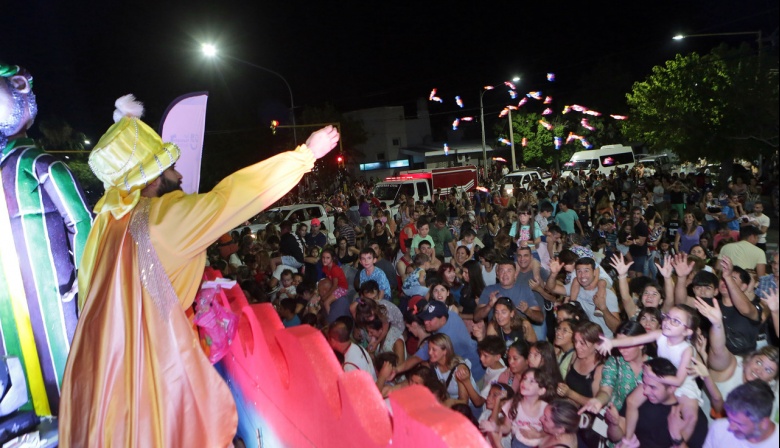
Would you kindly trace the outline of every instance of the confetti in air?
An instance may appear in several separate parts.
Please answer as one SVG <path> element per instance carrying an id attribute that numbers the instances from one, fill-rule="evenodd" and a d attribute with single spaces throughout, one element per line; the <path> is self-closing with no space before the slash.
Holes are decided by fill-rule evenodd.
<path id="1" fill-rule="evenodd" d="M 582 118 L 580 124 L 585 128 L 591 131 L 594 131 L 595 129 L 596 128 L 591 125 L 590 125 L 587 118 Z"/>
<path id="2" fill-rule="evenodd" d="M 452 125 L 452 129 L 456 131 L 460 123 L 460 119 L 457 118 L 453 121 Z"/>
<path id="3" fill-rule="evenodd" d="M 553 113 L 552 109 L 550 108 L 546 108 L 542 113 L 542 115 L 549 115 Z"/>
<path id="4" fill-rule="evenodd" d="M 560 148 L 562 144 L 562 138 L 560 137 L 554 137 L 554 141 L 555 147 L 556 150 L 560 149 Z"/>
<path id="5" fill-rule="evenodd" d="M 543 104 L 551 104 L 553 99 L 552 98 L 551 96 L 546 96 L 544 101 Z"/>
<path id="6" fill-rule="evenodd" d="M 553 73 L 547 73 L 547 80 L 550 82 L 554 82 L 555 80 L 555 74 Z"/>
<path id="7" fill-rule="evenodd" d="M 553 125 L 549 123 L 544 120 L 539 120 L 539 124 L 541 124 L 544 128 L 548 130 L 552 130 L 553 126 Z"/>
<path id="8" fill-rule="evenodd" d="M 464 106 L 463 102 L 460 96 L 456 96 L 455 98 L 456 102 L 457 105 L 461 108 L 465 107 Z"/>

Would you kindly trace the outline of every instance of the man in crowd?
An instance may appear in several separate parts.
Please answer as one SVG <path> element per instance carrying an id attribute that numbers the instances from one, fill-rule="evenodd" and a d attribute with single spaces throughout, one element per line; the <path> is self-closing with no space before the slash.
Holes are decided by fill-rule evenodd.
<path id="1" fill-rule="evenodd" d="M 425 330 L 430 334 L 441 333 L 446 334 L 452 342 L 454 351 L 457 355 L 469 360 L 471 364 L 471 372 L 475 381 L 480 381 L 486 372 L 480 361 L 476 341 L 472 339 L 467 328 L 457 312 L 449 311 L 444 303 L 436 300 L 431 300 L 423 303 L 418 303 L 417 308 L 421 310 L 416 316 L 424 323 Z M 420 363 L 429 359 L 428 345 L 426 341 L 414 355 L 410 356 L 405 362 L 398 366 L 397 371 L 403 372 L 408 370 Z"/>
<path id="2" fill-rule="evenodd" d="M 620 323 L 619 311 L 620 311 L 617 297 L 612 289 L 606 289 L 606 295 L 603 299 L 598 293 L 598 284 L 599 278 L 595 262 L 592 258 L 580 258 L 575 263 L 575 280 L 580 286 L 576 299 L 590 320 L 601 327 L 606 337 L 611 338 L 614 331 Z M 547 281 L 547 290 L 556 294 L 567 296 L 571 294 L 571 283 L 565 286 L 557 285 L 555 279 L 563 266 L 559 261 L 553 260 L 550 265 L 550 275 Z"/>
<path id="3" fill-rule="evenodd" d="M 191 308 L 202 279 L 206 250 L 217 238 L 253 216 L 288 192 L 313 167 L 315 160 L 327 154 L 338 142 L 338 132 L 330 126 L 312 134 L 304 145 L 233 173 L 208 193 L 187 195 L 180 190 L 181 175 L 174 168 L 181 152 L 174 144 L 164 143 L 156 132 L 140 119 L 144 107 L 129 94 L 116 102 L 115 121 L 90 154 L 90 168 L 106 187 L 105 196 L 97 203 L 95 224 L 89 236 L 79 274 L 79 302 L 83 307 L 64 376 L 59 423 L 59 443 L 61 447 L 112 446 L 230 446 L 237 428 L 237 411 L 229 389 L 203 352 L 184 310 Z"/>
<path id="4" fill-rule="evenodd" d="M 756 246 L 765 252 L 767 249 L 766 237 L 767 231 L 770 225 L 770 218 L 763 213 L 764 209 L 764 204 L 759 201 L 754 204 L 752 213 L 748 217 L 747 223 L 743 221 L 740 225 L 741 227 L 752 226 L 760 229 L 760 233 Z"/>
<path id="5" fill-rule="evenodd" d="M 696 423 L 684 421 L 675 392 L 678 388 L 667 384 L 667 378 L 676 376 L 678 370 L 667 358 L 656 358 L 645 362 L 643 368 L 642 387 L 646 401 L 639 408 L 639 416 L 635 433 L 631 440 L 624 440 L 624 446 L 631 447 L 701 447 L 707 435 L 707 417 L 699 407 Z M 614 405 L 610 404 L 607 411 L 608 438 L 615 443 L 624 438 L 625 419 L 617 417 L 617 411 Z M 619 415 L 624 416 L 628 406 L 623 406 Z M 686 436 L 684 431 L 690 432 L 692 426 L 693 432 Z"/>
<path id="6" fill-rule="evenodd" d="M 325 247 L 328 243 L 328 238 L 326 233 L 321 232 L 322 225 L 320 220 L 317 218 L 311 219 L 311 229 L 309 233 L 305 237 L 305 242 L 306 246 L 310 248 L 316 246 L 321 249 Z"/>
<path id="7" fill-rule="evenodd" d="M 518 309 L 524 313 L 529 312 L 540 320 L 535 321 L 540 323 L 543 319 L 543 314 L 538 308 L 537 301 L 527 284 L 524 289 L 517 281 L 516 268 L 514 261 L 503 259 L 498 262 L 496 267 L 497 273 L 497 283 L 486 287 L 480 297 L 479 303 L 476 308 L 474 314 L 474 321 L 479 321 L 485 319 L 490 313 L 498 298 L 503 297 L 508 297 Z"/>
<path id="8" fill-rule="evenodd" d="M 772 419 L 772 404 L 775 393 L 767 383 L 759 380 L 753 380 L 737 387 L 728 394 L 724 406 L 728 418 L 714 421 L 710 427 L 703 448 L 718 448 L 722 447 L 735 448 L 776 448 L 780 442 L 780 433 L 777 425 Z"/>
<path id="9" fill-rule="evenodd" d="M 433 240 L 435 253 L 436 257 L 443 261 L 448 256 L 446 252 L 448 249 L 449 242 L 453 241 L 453 236 L 448 227 L 447 226 L 447 219 L 445 215 L 437 215 L 434 222 L 433 228 L 430 229 L 429 234 Z"/>
<path id="10" fill-rule="evenodd" d="M 740 241 L 727 244 L 720 250 L 720 258 L 729 257 L 735 266 L 750 270 L 755 270 L 757 275 L 760 277 L 766 274 L 766 255 L 763 250 L 757 247 L 757 243 L 761 234 L 761 230 L 753 226 L 740 227 Z"/>

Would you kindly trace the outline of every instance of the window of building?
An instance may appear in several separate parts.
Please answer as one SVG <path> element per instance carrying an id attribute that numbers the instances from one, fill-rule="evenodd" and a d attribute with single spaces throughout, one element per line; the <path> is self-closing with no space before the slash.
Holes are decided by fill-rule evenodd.
<path id="1" fill-rule="evenodd" d="M 377 156 L 377 160 L 384 160 L 385 158 L 385 153 L 378 153 Z"/>
<path id="2" fill-rule="evenodd" d="M 400 139 L 396 138 L 395 137 L 392 141 L 393 146 L 400 146 Z"/>

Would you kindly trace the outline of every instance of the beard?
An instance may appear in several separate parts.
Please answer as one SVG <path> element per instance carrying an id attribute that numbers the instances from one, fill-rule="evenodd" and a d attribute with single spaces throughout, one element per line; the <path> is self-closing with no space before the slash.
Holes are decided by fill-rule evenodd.
<path id="1" fill-rule="evenodd" d="M 157 197 L 161 197 L 166 194 L 176 191 L 182 190 L 181 186 L 181 182 L 177 180 L 173 180 L 169 179 L 164 176 L 160 177 L 160 184 L 157 193 Z"/>

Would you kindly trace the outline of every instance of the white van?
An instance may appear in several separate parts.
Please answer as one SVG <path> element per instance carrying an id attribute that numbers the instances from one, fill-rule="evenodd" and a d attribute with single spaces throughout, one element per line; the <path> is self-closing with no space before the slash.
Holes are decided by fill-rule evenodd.
<path id="1" fill-rule="evenodd" d="M 599 149 L 583 151 L 574 153 L 570 161 L 563 165 L 562 177 L 566 177 L 571 176 L 573 172 L 581 170 L 588 172 L 593 169 L 600 173 L 607 175 L 611 173 L 616 168 L 620 168 L 624 170 L 629 170 L 633 168 L 635 164 L 635 159 L 632 147 L 617 144 L 603 146 Z"/>

